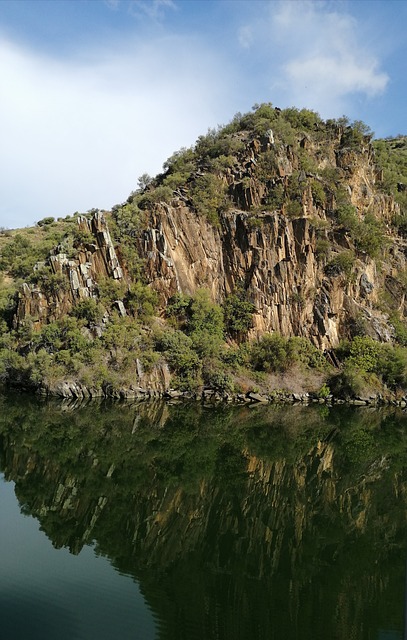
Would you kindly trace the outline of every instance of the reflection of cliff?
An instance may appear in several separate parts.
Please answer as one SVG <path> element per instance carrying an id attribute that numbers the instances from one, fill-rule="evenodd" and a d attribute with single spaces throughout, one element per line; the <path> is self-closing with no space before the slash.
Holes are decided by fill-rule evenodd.
<path id="1" fill-rule="evenodd" d="M 407 447 L 407 434 L 400 431 L 401 417 L 337 410 L 327 417 L 311 409 L 225 409 L 211 413 L 199 408 L 154 406 L 128 409 L 117 405 L 95 416 L 94 407 L 64 414 L 48 405 L 19 407 L 9 402 L 1 413 L 0 432 L 0 461 L 6 477 L 15 481 L 17 495 L 25 511 L 35 516 L 55 546 L 67 546 L 75 553 L 90 542 L 119 569 L 138 578 L 148 601 L 162 622 L 161 638 L 313 638 L 323 637 L 356 638 L 375 637 L 378 628 L 402 623 L 407 483 L 404 461 Z"/>

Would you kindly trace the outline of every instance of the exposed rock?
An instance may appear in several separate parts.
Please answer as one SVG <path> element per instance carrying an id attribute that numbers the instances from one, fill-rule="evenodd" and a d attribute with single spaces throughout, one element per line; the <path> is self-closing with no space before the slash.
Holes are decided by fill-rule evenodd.
<path id="1" fill-rule="evenodd" d="M 49 257 L 48 263 L 53 273 L 65 276 L 68 286 L 55 294 L 47 296 L 37 288 L 24 283 L 20 291 L 17 309 L 13 324 L 16 329 L 29 316 L 32 320 L 34 329 L 39 330 L 42 325 L 55 320 L 67 314 L 79 300 L 97 296 L 97 282 L 106 277 L 110 277 L 117 280 L 122 280 L 124 276 L 108 228 L 105 217 L 101 212 L 97 212 L 90 220 L 84 217 L 78 218 L 78 227 L 85 233 L 89 233 L 95 240 L 94 244 L 83 244 L 78 247 L 75 257 L 69 258 L 66 253 L 60 251 L 61 246 L 57 247 Z M 126 311 L 119 308 L 121 315 Z"/>
<path id="2" fill-rule="evenodd" d="M 170 202 L 156 202 L 144 208 L 145 216 L 136 240 L 147 284 L 159 294 L 160 312 L 164 313 L 168 300 L 177 292 L 194 295 L 199 288 L 208 288 L 213 299 L 220 303 L 230 294 L 242 289 L 255 308 L 250 338 L 256 338 L 267 332 L 276 332 L 285 337 L 305 336 L 327 354 L 327 358 L 334 366 L 338 365 L 333 351 L 341 339 L 363 333 L 383 342 L 393 341 L 396 332 L 388 320 L 394 310 L 407 317 L 406 292 L 398 274 L 407 268 L 407 245 L 402 237 L 393 238 L 388 258 L 378 269 L 374 260 L 360 250 L 346 225 L 339 224 L 336 210 L 339 190 L 323 178 L 325 169 L 331 169 L 347 193 L 359 222 L 363 222 L 367 212 L 380 221 L 390 238 L 390 222 L 400 210 L 392 197 L 377 191 L 375 182 L 383 178 L 377 170 L 369 140 L 365 137 L 358 148 L 346 145 L 347 129 L 339 126 L 332 129 L 326 139 L 303 133 L 298 146 L 281 143 L 277 128 L 258 135 L 241 133 L 242 148 L 220 173 L 220 182 L 231 199 L 230 207 L 222 206 L 217 223 L 211 222 L 193 207 L 187 182 L 176 190 Z M 54 274 L 61 275 L 65 286 L 53 294 L 28 283 L 22 286 L 13 325 L 18 330 L 28 318 L 35 330 L 68 314 L 79 301 L 99 296 L 99 284 L 105 277 L 121 282 L 131 270 L 121 260 L 121 252 L 115 250 L 104 215 L 98 211 L 91 219 L 80 217 L 78 221 L 80 239 L 75 248 L 63 242 L 53 251 L 46 262 Z M 170 388 L 171 378 L 167 365 L 161 361 L 147 373 L 137 358 L 134 374 L 134 387 L 118 390 L 108 385 L 100 392 L 107 396 L 130 398 L 161 393 Z M 96 391 L 67 381 L 55 387 L 55 393 L 64 397 L 93 397 Z M 107 314 L 102 321 L 88 328 L 88 339 L 101 337 L 110 319 Z M 269 402 L 270 398 L 253 393 L 238 398 L 240 402 Z M 204 390 L 204 400 L 229 401 L 228 396 Z M 265 150 L 271 164 L 268 173 L 258 177 Z M 123 300 L 116 300 L 115 305 L 121 317 L 128 315 Z M 206 174 L 204 165 L 193 170 L 191 181 Z M 351 264 L 347 270 L 337 257 L 350 255 Z M 383 288 L 389 300 L 388 309 L 383 309 L 382 296 Z M 288 399 L 297 402 L 308 401 L 291 394 Z M 303 151 L 309 154 L 310 163 L 304 163 Z M 320 250 L 321 240 L 326 246 L 326 253 Z M 290 188 L 295 192 L 294 198 L 288 197 Z M 39 263 L 35 268 L 39 270 L 45 266 Z"/>

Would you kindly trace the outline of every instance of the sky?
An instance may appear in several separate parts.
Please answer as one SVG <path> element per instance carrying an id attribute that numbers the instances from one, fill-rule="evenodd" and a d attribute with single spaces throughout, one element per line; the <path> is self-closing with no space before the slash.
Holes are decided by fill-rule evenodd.
<path id="1" fill-rule="evenodd" d="M 407 45 L 407 0 L 4 0 L 0 0 L 0 227 L 17 228 L 31 225 L 47 216 L 62 217 L 94 208 L 107 209 L 126 200 L 144 173 L 155 176 L 175 150 L 190 146 L 210 128 L 229 122 L 236 112 L 249 112 L 255 103 L 269 102 L 281 108 L 292 106 L 315 110 L 324 118 L 347 117 L 367 123 L 379 138 L 407 133 L 405 118 Z"/>

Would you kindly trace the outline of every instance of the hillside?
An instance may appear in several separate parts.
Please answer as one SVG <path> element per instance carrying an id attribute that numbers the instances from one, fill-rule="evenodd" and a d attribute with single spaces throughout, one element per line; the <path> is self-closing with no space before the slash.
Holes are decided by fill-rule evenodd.
<path id="1" fill-rule="evenodd" d="M 127 201 L 108 212 L 93 211 L 60 219 L 44 218 L 33 228 L 0 233 L 1 316 L 0 337 L 0 376 L 6 383 L 62 395 L 122 395 L 130 397 L 176 389 L 193 393 L 244 394 L 314 391 L 323 399 L 333 390 L 337 397 L 369 396 L 404 397 L 407 379 L 407 263 L 407 138 L 373 141 L 367 125 L 343 119 L 324 121 L 312 111 L 292 109 L 281 110 L 264 103 L 245 115 L 237 114 L 229 124 L 200 136 L 193 148 L 180 150 L 165 162 L 163 173 L 154 178 L 144 175 Z"/>

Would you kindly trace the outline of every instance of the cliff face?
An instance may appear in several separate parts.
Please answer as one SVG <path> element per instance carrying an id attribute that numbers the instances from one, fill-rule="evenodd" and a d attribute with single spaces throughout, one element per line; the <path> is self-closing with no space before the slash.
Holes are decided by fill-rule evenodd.
<path id="1" fill-rule="evenodd" d="M 230 196 L 240 207 L 220 213 L 218 226 L 211 224 L 182 199 L 176 197 L 170 205 L 161 203 L 148 216 L 148 226 L 141 235 L 140 250 L 146 261 L 146 273 L 149 283 L 160 293 L 163 304 L 177 291 L 193 295 L 201 287 L 209 288 L 214 300 L 222 300 L 241 285 L 256 308 L 252 336 L 275 331 L 284 336 L 307 336 L 322 350 L 337 346 L 339 338 L 351 335 L 353 322 L 365 322 L 367 335 L 383 341 L 391 340 L 392 334 L 387 315 L 377 308 L 383 288 L 391 289 L 392 275 L 406 269 L 406 244 L 401 237 L 391 237 L 389 223 L 399 208 L 392 198 L 378 192 L 376 185 L 377 172 L 371 147 L 367 142 L 360 153 L 340 149 L 340 136 L 326 145 L 308 149 L 307 153 L 318 159 L 321 170 L 331 167 L 338 172 L 361 222 L 368 212 L 384 225 L 391 251 L 378 272 L 377 261 L 362 253 L 355 257 L 351 276 L 342 274 L 339 268 L 327 268 L 328 256 L 321 253 L 321 241 L 330 244 L 330 258 L 354 249 L 354 242 L 347 229 L 331 224 L 336 204 L 334 195 L 326 190 L 326 200 L 322 205 L 313 195 L 311 181 L 324 185 L 323 179 L 299 171 L 300 159 L 290 147 L 281 146 L 274 150 L 277 176 L 265 184 L 255 176 L 265 141 L 256 140 L 247 147 L 243 156 L 224 177 Z M 289 179 L 298 181 L 301 186 L 300 204 L 295 217 L 284 210 L 271 210 L 266 204 L 268 197 L 279 185 L 288 190 Z M 399 287 L 391 292 L 392 305 L 406 315 L 407 311 L 405 292 Z"/>
<path id="2" fill-rule="evenodd" d="M 106 278 L 111 278 L 118 281 L 123 280 L 123 271 L 120 265 L 104 216 L 100 213 L 96 213 L 91 220 L 82 217 L 78 218 L 78 230 L 87 239 L 80 243 L 76 249 L 70 251 L 71 257 L 66 252 L 66 247 L 59 245 L 52 251 L 47 261 L 51 269 L 52 274 L 61 276 L 59 282 L 54 290 L 46 292 L 39 286 L 30 286 L 25 282 L 19 293 L 18 305 L 13 324 L 16 329 L 29 317 L 32 321 L 35 329 L 64 316 L 81 300 L 97 296 L 97 283 Z"/>
<path id="3" fill-rule="evenodd" d="M 143 234 L 148 279 L 165 300 L 178 291 L 193 295 L 199 287 L 209 288 L 215 300 L 221 300 L 243 283 L 250 300 L 256 307 L 253 334 L 275 331 L 284 336 L 298 335 L 310 337 L 319 347 L 328 348 L 337 345 L 340 336 L 346 334 L 346 325 L 350 316 L 359 312 L 372 320 L 375 334 L 382 339 L 389 339 L 390 335 L 385 327 L 385 317 L 379 312 L 373 310 L 373 305 L 377 300 L 378 279 L 375 264 L 368 260 L 357 265 L 355 281 L 347 284 L 341 275 L 327 277 L 316 253 L 316 230 L 307 218 L 288 220 L 279 213 L 265 213 L 255 218 L 261 221 L 261 229 L 256 227 L 246 212 L 229 212 L 222 215 L 220 228 L 214 228 L 183 206 L 165 207 L 151 217 L 151 227 Z"/>
<path id="4" fill-rule="evenodd" d="M 406 273 L 407 243 L 391 223 L 400 212 L 394 199 L 380 190 L 381 173 L 378 169 L 369 137 L 360 136 L 357 145 L 349 142 L 349 128 L 315 124 L 313 133 L 297 133 L 288 145 L 280 129 L 282 125 L 277 113 L 275 120 L 277 132 L 255 133 L 241 130 L 219 140 L 235 150 L 233 155 L 195 157 L 194 164 L 177 188 L 173 188 L 176 177 L 183 174 L 171 167 L 140 195 L 145 201 L 141 209 L 136 243 L 147 285 L 159 294 L 162 315 L 169 300 L 176 292 L 192 295 L 200 288 L 208 288 L 214 301 L 220 303 L 231 293 L 241 289 L 255 308 L 250 338 L 258 337 L 267 332 L 277 332 L 283 336 L 306 336 L 322 350 L 334 348 L 341 338 L 355 336 L 359 331 L 380 341 L 392 341 L 394 329 L 389 319 L 389 311 L 407 317 L 405 289 L 400 274 Z M 119 260 L 107 226 L 108 216 L 97 213 L 92 220 L 79 219 L 79 227 L 94 238 L 77 245 L 76 254 L 69 259 L 60 246 L 48 259 L 52 272 L 65 278 L 67 286 L 47 294 L 39 287 L 23 285 L 13 326 L 19 328 L 29 316 L 37 328 L 66 314 L 81 299 L 98 296 L 97 283 L 108 277 L 130 284 L 131 263 Z M 116 308 L 123 317 L 126 313 L 124 298 L 117 301 Z M 199 190 L 200 181 L 209 177 L 207 192 Z M 171 178 L 170 196 L 157 196 L 160 188 L 168 191 Z M 204 213 L 212 207 L 212 217 Z"/>

